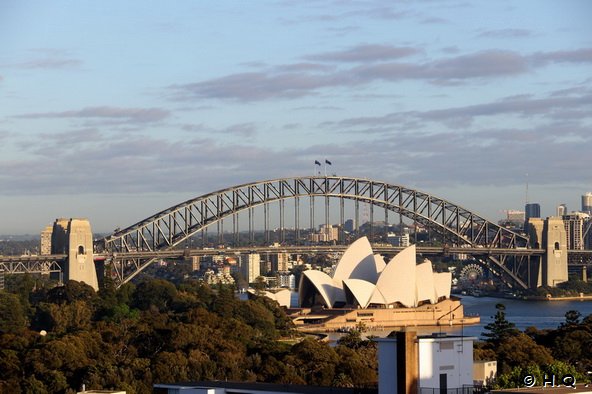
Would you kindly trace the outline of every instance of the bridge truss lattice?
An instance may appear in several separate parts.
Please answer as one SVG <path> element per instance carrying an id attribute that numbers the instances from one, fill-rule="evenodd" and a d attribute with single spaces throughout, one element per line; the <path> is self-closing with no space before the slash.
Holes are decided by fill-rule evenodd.
<path id="1" fill-rule="evenodd" d="M 232 217 L 234 226 L 239 212 L 249 211 L 249 228 L 253 227 L 253 208 L 263 205 L 266 227 L 269 221 L 270 204 L 279 203 L 280 228 L 283 228 L 286 200 L 294 200 L 295 227 L 298 232 L 302 200 L 309 199 L 310 218 L 314 218 L 314 198 L 325 197 L 325 223 L 329 223 L 329 199 L 340 200 L 341 221 L 343 225 L 344 201 L 353 200 L 358 214 L 358 202 L 370 204 L 371 209 L 378 207 L 396 213 L 430 229 L 439 235 L 442 242 L 452 245 L 484 249 L 482 259 L 493 272 L 524 288 L 529 287 L 521 273 L 528 258 L 494 253 L 498 249 L 523 249 L 529 246 L 526 237 L 495 224 L 472 212 L 448 201 L 420 191 L 389 183 L 367 179 L 331 176 L 309 176 L 261 181 L 232 187 L 204 195 L 169 208 L 105 238 L 102 243 L 104 251 L 113 255 L 113 267 L 117 283 L 123 283 L 129 281 L 154 261 L 153 257 L 131 258 L 130 253 L 149 257 L 150 253 L 172 249 L 204 229 L 227 218 Z M 118 254 L 127 255 L 118 259 Z"/>

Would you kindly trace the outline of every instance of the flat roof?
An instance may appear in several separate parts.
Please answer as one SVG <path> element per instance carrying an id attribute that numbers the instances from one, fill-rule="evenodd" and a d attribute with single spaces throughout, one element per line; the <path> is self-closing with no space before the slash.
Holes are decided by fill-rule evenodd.
<path id="1" fill-rule="evenodd" d="M 267 383 L 261 382 L 242 382 L 220 381 L 200 381 L 196 382 L 188 382 L 168 384 L 154 384 L 153 388 L 216 388 L 237 389 L 263 391 L 306 394 L 378 394 L 378 388 L 349 388 L 327 387 L 304 385 Z"/>
<path id="2" fill-rule="evenodd" d="M 588 394 L 592 394 L 592 384 L 577 384 L 573 387 L 562 385 L 560 385 L 561 381 L 557 381 L 555 386 L 547 387 L 537 386 L 539 387 L 529 387 L 509 389 L 499 390 L 491 390 L 492 393 L 506 394 L 510 393 L 523 394 L 533 393 L 534 394 L 546 393 L 551 394 L 564 394 L 569 393 Z"/>

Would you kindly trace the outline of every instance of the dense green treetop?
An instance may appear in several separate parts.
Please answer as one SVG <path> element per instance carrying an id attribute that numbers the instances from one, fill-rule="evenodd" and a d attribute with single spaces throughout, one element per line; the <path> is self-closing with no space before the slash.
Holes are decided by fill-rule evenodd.
<path id="1" fill-rule="evenodd" d="M 130 393 L 150 393 L 153 383 L 207 380 L 255 381 L 361 387 L 376 385 L 375 349 L 369 345 L 352 348 L 342 345 L 332 348 L 326 343 L 310 338 L 294 342 L 299 336 L 285 312 L 277 303 L 262 296 L 244 301 L 238 299 L 233 288 L 228 286 L 210 287 L 192 279 L 176 285 L 160 279 L 147 279 L 135 284 L 126 284 L 117 289 L 109 281 L 97 294 L 85 284 L 71 281 L 62 286 L 52 288 L 32 287 L 28 277 L 25 281 L 15 288 L 15 292 L 0 291 L 0 393 L 74 393 L 84 384 L 89 389 L 123 389 Z"/>

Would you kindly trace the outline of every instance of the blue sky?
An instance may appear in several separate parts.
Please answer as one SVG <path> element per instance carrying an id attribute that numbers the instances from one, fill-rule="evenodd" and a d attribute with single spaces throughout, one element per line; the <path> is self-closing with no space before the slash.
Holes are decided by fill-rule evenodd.
<path id="1" fill-rule="evenodd" d="M 502 216 L 501 210 L 523 208 L 527 178 L 530 201 L 541 202 L 544 215 L 551 215 L 558 203 L 566 203 L 571 211 L 579 208 L 581 194 L 592 190 L 592 31 L 590 1 L 289 1 L 52 1 L 3 0 L 0 7 L 0 233 L 36 233 L 57 217 L 89 217 L 96 232 L 129 225 L 178 202 L 229 186 L 258 180 L 312 174 L 314 160 L 332 160 L 331 172 L 386 181 L 411 187 L 448 199 L 495 221 Z"/>

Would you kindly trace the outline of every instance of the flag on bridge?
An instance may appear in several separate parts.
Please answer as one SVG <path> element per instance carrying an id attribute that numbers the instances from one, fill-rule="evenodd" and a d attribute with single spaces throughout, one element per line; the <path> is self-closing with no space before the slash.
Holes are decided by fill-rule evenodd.
<path id="1" fill-rule="evenodd" d="M 332 164 L 329 160 L 325 159 L 325 163 L 329 165 L 333 165 Z"/>
<path id="2" fill-rule="evenodd" d="M 315 160 L 315 165 L 321 166 L 321 163 L 317 160 Z"/>

